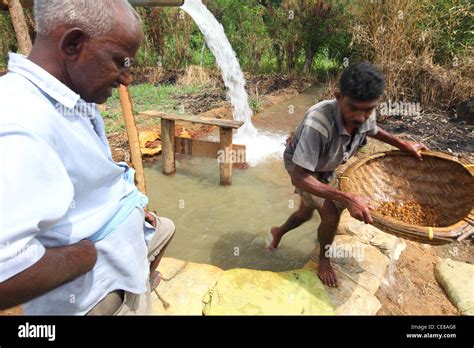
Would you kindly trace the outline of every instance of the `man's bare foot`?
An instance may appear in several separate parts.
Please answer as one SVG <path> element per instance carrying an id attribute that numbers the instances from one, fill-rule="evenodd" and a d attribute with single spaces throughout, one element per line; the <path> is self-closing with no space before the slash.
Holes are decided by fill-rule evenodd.
<path id="1" fill-rule="evenodd" d="M 329 259 L 323 258 L 325 259 L 320 259 L 319 264 L 319 268 L 318 275 L 321 280 L 326 286 L 333 287 L 338 287 L 337 277 L 336 276 Z"/>
<path id="2" fill-rule="evenodd" d="M 273 238 L 271 243 L 270 244 L 267 248 L 268 251 L 274 251 L 277 249 L 283 235 L 279 230 L 279 228 L 277 227 L 272 227 L 271 229 L 271 233 Z"/>

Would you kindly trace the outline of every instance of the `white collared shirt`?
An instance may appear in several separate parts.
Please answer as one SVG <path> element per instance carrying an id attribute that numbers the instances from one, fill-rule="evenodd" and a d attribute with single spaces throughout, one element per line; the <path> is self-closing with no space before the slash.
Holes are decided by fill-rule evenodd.
<path id="1" fill-rule="evenodd" d="M 116 214 L 120 206 L 120 200 L 135 188 L 124 180 L 123 174 L 126 169 L 113 161 L 104 129 L 104 124 L 96 104 L 88 104 L 70 89 L 46 71 L 23 56 L 11 53 L 7 75 L 0 78 L 0 160 L 2 164 L 0 174 L 0 283 L 7 280 L 35 264 L 43 257 L 45 249 L 70 245 L 91 236 Z M 137 294 L 146 292 L 146 283 L 149 273 L 143 226 L 143 210 L 137 209 L 120 228 L 96 244 L 98 259 L 92 271 L 25 304 L 25 314 L 85 314 L 109 292 L 119 288 Z"/>

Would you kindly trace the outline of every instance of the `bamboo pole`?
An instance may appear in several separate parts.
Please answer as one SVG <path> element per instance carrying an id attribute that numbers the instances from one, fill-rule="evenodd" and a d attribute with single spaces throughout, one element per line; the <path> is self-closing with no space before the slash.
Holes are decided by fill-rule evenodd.
<path id="1" fill-rule="evenodd" d="M 29 54 L 32 48 L 32 44 L 22 6 L 19 0 L 9 0 L 8 6 L 12 21 L 15 31 L 17 39 L 18 45 L 19 50 L 21 54 L 25 55 Z"/>
<path id="2" fill-rule="evenodd" d="M 128 88 L 120 84 L 119 89 L 119 95 L 122 108 L 122 111 L 126 127 L 130 149 L 131 161 L 136 173 L 136 177 L 137 187 L 139 191 L 146 195 L 147 193 L 141 152 L 140 148 L 138 131 L 133 113 L 132 103 Z"/>

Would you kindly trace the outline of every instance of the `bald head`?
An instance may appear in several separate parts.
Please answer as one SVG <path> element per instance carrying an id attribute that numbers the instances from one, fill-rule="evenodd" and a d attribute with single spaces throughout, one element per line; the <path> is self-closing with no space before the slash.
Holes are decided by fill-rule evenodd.
<path id="1" fill-rule="evenodd" d="M 37 33 L 43 35 L 49 35 L 54 32 L 60 26 L 77 27 L 81 29 L 87 34 L 93 37 L 97 36 L 106 35 L 113 31 L 119 25 L 124 25 L 132 31 L 138 32 L 142 32 L 142 23 L 140 17 L 127 0 L 35 0 L 34 9 Z"/>
<path id="2" fill-rule="evenodd" d="M 35 14 L 37 26 L 37 33 L 36 40 L 29 58 L 61 81 L 88 102 L 103 103 L 111 96 L 112 90 L 120 84 L 127 85 L 131 83 L 130 69 L 143 37 L 141 19 L 127 0 L 35 0 Z"/>

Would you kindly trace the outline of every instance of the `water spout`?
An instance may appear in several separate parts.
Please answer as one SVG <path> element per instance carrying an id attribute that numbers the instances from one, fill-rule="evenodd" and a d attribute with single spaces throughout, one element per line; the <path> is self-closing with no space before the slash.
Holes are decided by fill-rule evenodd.
<path id="1" fill-rule="evenodd" d="M 249 105 L 248 95 L 245 87 L 246 81 L 238 60 L 234 51 L 224 31 L 223 27 L 214 16 L 200 0 L 186 0 L 182 8 L 185 11 L 191 16 L 201 31 L 205 39 L 207 46 L 213 54 L 219 67 L 221 70 L 224 83 L 228 90 L 228 97 L 233 107 L 233 116 L 235 120 L 243 121 L 244 125 L 239 129 L 234 140 L 235 143 L 242 144 L 247 146 L 247 160 L 251 165 L 255 165 L 269 155 L 282 152 L 284 147 L 284 136 L 266 135 L 260 134 L 254 126 L 252 122 L 253 113 Z"/>
<path id="2" fill-rule="evenodd" d="M 187 0 L 182 7 L 194 20 L 204 36 L 207 46 L 213 54 L 219 67 L 221 68 L 223 78 L 225 85 L 228 89 L 228 96 L 234 108 L 234 119 L 245 122 L 244 129 L 239 130 L 242 131 L 256 134 L 256 130 L 251 123 L 252 111 L 249 105 L 248 99 L 248 95 L 245 89 L 246 82 L 238 60 L 234 51 L 230 43 L 227 38 L 223 27 L 206 7 L 202 4 L 201 0 Z"/>

